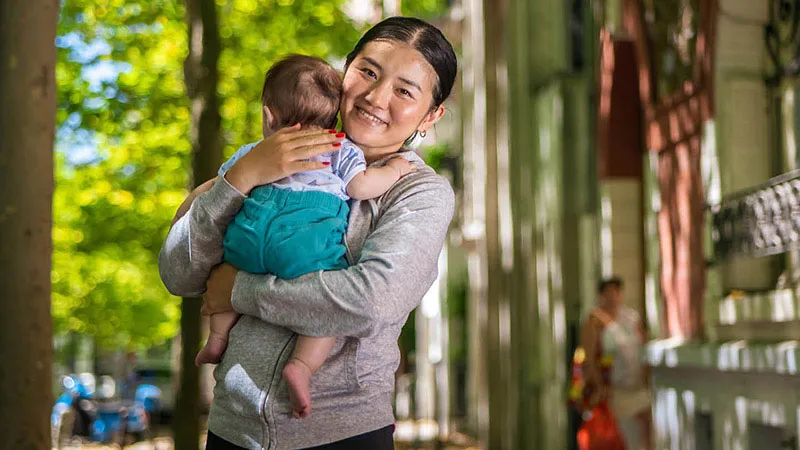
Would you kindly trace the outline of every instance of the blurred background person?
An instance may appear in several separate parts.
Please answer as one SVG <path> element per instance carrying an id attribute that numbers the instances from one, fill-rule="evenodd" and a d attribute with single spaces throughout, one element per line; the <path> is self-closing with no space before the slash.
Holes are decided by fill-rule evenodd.
<path id="1" fill-rule="evenodd" d="M 650 449 L 650 443 L 650 394 L 647 387 L 646 372 L 641 361 L 642 346 L 646 339 L 637 312 L 624 305 L 623 289 L 625 285 L 620 277 L 612 277 L 599 282 L 597 307 L 590 313 L 583 326 L 581 339 L 585 354 L 583 365 L 586 388 L 592 393 L 589 402 L 591 406 L 607 400 L 629 450 Z M 609 381 L 605 381 L 602 372 L 601 361 L 604 356 L 609 356 L 612 360 Z"/>

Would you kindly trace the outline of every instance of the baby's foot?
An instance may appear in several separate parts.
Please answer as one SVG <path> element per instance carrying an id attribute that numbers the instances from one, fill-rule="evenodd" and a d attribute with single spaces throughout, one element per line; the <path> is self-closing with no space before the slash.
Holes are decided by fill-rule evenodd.
<path id="1" fill-rule="evenodd" d="M 310 367 L 298 359 L 292 358 L 286 365 L 283 370 L 283 377 L 287 384 L 291 403 L 293 411 L 293 415 L 297 418 L 304 418 L 310 413 L 311 409 L 310 390 L 309 391 L 310 378 L 312 374 Z"/>
<path id="2" fill-rule="evenodd" d="M 212 333 L 210 334 L 206 344 L 197 355 L 194 363 L 198 366 L 204 364 L 218 364 L 227 346 L 227 340 L 225 335 Z"/>

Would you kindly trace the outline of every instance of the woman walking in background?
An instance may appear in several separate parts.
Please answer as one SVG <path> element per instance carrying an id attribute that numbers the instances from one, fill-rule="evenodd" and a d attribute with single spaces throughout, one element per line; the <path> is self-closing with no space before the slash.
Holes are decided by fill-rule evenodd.
<path id="1" fill-rule="evenodd" d="M 581 342 L 585 355 L 582 367 L 585 386 L 590 395 L 589 404 L 594 405 L 607 400 L 614 417 L 618 428 L 624 438 L 627 450 L 648 450 L 650 446 L 650 394 L 646 384 L 646 375 L 641 360 L 642 347 L 645 337 L 637 312 L 624 305 L 623 294 L 624 285 L 621 278 L 614 277 L 601 281 L 598 288 L 598 305 L 585 321 L 582 331 Z M 607 381 L 603 374 L 602 360 L 604 356 L 611 360 L 610 375 Z"/>

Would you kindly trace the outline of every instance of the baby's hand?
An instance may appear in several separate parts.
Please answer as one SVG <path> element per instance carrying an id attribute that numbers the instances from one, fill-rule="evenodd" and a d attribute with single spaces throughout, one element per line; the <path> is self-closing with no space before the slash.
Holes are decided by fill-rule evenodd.
<path id="1" fill-rule="evenodd" d="M 386 165 L 391 167 L 396 170 L 400 174 L 400 178 L 416 170 L 415 165 L 402 157 L 396 157 L 388 161 Z"/>

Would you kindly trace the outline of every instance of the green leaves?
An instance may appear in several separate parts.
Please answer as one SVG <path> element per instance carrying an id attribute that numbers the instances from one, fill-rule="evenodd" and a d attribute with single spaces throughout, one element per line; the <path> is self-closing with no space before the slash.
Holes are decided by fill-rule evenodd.
<path id="1" fill-rule="evenodd" d="M 92 335 L 102 347 L 148 346 L 160 343 L 177 334 L 178 300 L 165 292 L 157 272 L 157 253 L 176 208 L 186 195 L 190 147 L 187 138 L 189 123 L 188 103 L 182 86 L 182 61 L 186 51 L 186 34 L 181 3 L 160 1 L 109 1 L 67 0 L 63 5 L 59 26 L 57 79 L 59 95 L 56 189 L 54 199 L 53 318 L 57 335 L 70 331 Z"/>

